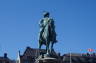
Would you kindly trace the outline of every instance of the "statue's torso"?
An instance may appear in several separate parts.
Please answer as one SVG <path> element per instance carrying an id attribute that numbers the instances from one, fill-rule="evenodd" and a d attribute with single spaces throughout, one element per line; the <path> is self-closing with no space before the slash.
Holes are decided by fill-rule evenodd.
<path id="1" fill-rule="evenodd" d="M 45 26 L 49 24 L 50 18 L 43 18 L 43 26 Z"/>
<path id="2" fill-rule="evenodd" d="M 54 26 L 54 22 L 52 18 L 46 18 L 48 17 L 44 18 L 40 21 L 40 32 L 41 38 L 40 36 L 41 40 L 44 39 L 42 40 L 46 39 L 51 38 L 50 41 L 55 42 L 56 42 L 56 35 Z M 49 35 L 50 33 L 50 37 L 48 37 Z"/>

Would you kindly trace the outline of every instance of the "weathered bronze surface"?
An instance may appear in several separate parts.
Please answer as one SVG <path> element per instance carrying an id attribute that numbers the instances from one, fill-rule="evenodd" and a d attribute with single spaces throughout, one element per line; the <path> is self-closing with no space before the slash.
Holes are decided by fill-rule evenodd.
<path id="1" fill-rule="evenodd" d="M 55 29 L 54 20 L 48 16 L 51 14 L 48 12 L 44 12 L 44 15 L 43 13 L 44 18 L 41 19 L 39 23 L 40 28 L 39 39 L 39 49 L 41 49 L 41 46 L 44 45 L 46 46 L 46 51 L 48 54 L 50 50 L 51 52 L 53 49 L 54 42 L 55 44 L 57 42 L 56 38 L 56 34 Z M 51 46 L 49 49 L 50 44 Z"/>

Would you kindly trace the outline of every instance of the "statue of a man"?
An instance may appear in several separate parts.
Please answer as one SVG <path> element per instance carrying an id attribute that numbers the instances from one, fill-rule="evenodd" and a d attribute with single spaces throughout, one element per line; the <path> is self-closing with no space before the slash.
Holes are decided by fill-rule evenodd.
<path id="1" fill-rule="evenodd" d="M 40 49 L 43 44 L 46 45 L 46 49 L 48 52 L 49 48 L 50 43 L 51 45 L 51 51 L 53 48 L 53 44 L 57 42 L 56 38 L 56 34 L 55 29 L 54 20 L 48 16 L 50 15 L 49 12 L 45 12 L 44 14 L 44 18 L 41 19 L 39 23 L 40 28 L 39 39 L 39 47 Z"/>

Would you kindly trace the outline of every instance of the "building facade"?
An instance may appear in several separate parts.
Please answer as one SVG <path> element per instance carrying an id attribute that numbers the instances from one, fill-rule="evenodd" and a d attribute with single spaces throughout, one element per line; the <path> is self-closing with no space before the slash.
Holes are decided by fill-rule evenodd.
<path id="1" fill-rule="evenodd" d="M 69 54 L 65 54 L 61 56 L 59 53 L 59 55 L 60 59 L 59 57 L 60 63 L 96 63 L 96 54 L 95 53 L 91 54 L 87 53 L 85 54 L 81 54 L 77 53 L 79 54 L 75 53 L 67 53 Z M 41 51 L 45 53 L 45 50 L 41 50 L 28 47 L 27 47 L 24 53 L 24 54 L 21 55 L 20 52 L 18 54 L 17 63 L 35 63 L 36 60 L 40 54 L 39 55 L 39 51 Z"/>
<path id="2" fill-rule="evenodd" d="M 95 53 L 91 54 L 87 54 L 89 53 L 83 54 L 71 53 L 67 54 L 64 54 L 62 57 L 62 63 L 96 63 L 96 55 L 93 54 Z"/>
<path id="3" fill-rule="evenodd" d="M 15 63 L 15 60 L 12 60 L 7 57 L 7 53 L 4 53 L 4 56 L 0 57 L 0 63 Z"/>
<path id="4" fill-rule="evenodd" d="M 28 47 L 27 47 L 23 55 L 20 54 L 20 50 L 18 53 L 17 63 L 34 63 L 36 59 L 40 54 L 39 55 L 39 49 L 35 49 Z M 40 50 L 40 51 L 45 52 L 45 50 Z"/>

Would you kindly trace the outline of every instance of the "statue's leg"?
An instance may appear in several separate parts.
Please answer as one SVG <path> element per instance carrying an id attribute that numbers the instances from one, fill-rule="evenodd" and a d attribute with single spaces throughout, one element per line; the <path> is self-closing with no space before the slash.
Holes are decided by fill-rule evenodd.
<path id="1" fill-rule="evenodd" d="M 40 51 L 42 44 L 39 40 L 39 55 L 41 55 L 41 51 Z"/>
<path id="2" fill-rule="evenodd" d="M 39 49 L 41 49 L 41 44 L 39 44 Z"/>
<path id="3" fill-rule="evenodd" d="M 49 53 L 49 43 L 47 42 L 46 47 L 46 51 L 48 55 Z"/>
<path id="4" fill-rule="evenodd" d="M 41 43 L 39 38 L 39 49 L 41 49 Z"/>
<path id="5" fill-rule="evenodd" d="M 51 42 L 51 53 L 53 49 L 53 44 L 55 43 Z"/>
<path id="6" fill-rule="evenodd" d="M 47 51 L 47 43 L 46 45 L 46 53 Z"/>
<path id="7" fill-rule="evenodd" d="M 48 45 L 46 41 L 46 54 L 48 51 Z"/>
<path id="8" fill-rule="evenodd" d="M 49 52 L 49 42 L 48 44 L 48 54 Z"/>

